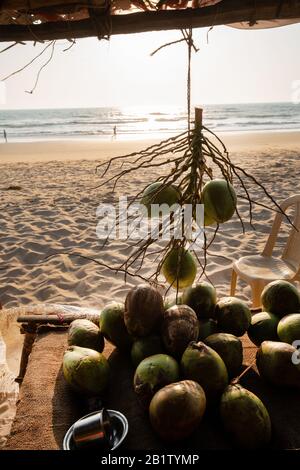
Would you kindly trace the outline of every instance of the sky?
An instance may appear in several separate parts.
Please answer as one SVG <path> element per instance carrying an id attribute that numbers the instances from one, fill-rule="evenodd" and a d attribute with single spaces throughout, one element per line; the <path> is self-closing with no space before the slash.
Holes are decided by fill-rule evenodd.
<path id="1" fill-rule="evenodd" d="M 69 43 L 62 41 L 57 42 L 53 59 L 42 72 L 36 91 L 32 95 L 24 92 L 33 88 L 38 70 L 47 60 L 50 54 L 50 49 L 28 68 L 0 85 L 0 109 L 90 107 L 125 106 L 186 106 L 187 47 L 183 44 L 174 45 L 164 49 L 151 58 L 150 53 L 161 45 L 180 38 L 180 31 L 165 31 L 161 32 L 114 36 L 108 41 L 99 41 L 95 38 L 77 40 L 76 45 L 68 51 L 64 52 Z M 207 29 L 194 29 L 194 42 L 199 48 L 199 52 L 193 55 L 192 70 L 192 104 L 246 103 L 255 102 L 292 101 L 293 89 L 300 80 L 300 56 L 299 52 L 300 24 L 278 28 L 252 31 L 235 29 L 228 27 L 215 27 L 209 34 L 207 43 Z M 16 47 L 0 55 L 0 80 L 12 72 L 22 67 L 40 52 L 45 45 L 27 43 Z M 0 50 L 9 44 L 2 43 Z"/>

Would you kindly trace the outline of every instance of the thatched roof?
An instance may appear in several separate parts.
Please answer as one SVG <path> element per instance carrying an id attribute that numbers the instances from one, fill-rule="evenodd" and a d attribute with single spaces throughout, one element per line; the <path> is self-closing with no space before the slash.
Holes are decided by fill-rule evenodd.
<path id="1" fill-rule="evenodd" d="M 300 0 L 79 0 L 0 0 L 0 41 L 26 41 L 49 40 L 66 38 L 71 39 L 83 37 L 94 36 L 101 38 L 116 34 L 124 34 L 151 31 L 198 27 L 203 27 L 236 23 L 242 23 L 254 28 L 260 20 L 269 21 L 285 22 L 300 21 Z"/>

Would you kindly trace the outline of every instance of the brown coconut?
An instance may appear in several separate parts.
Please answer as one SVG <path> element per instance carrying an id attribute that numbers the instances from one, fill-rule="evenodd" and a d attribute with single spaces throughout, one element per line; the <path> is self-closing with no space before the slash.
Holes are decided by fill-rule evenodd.
<path id="1" fill-rule="evenodd" d="M 165 312 L 161 330 L 162 337 L 165 348 L 167 352 L 175 357 L 180 358 L 190 342 L 197 340 L 199 333 L 199 323 L 195 312 L 191 308 L 186 305 L 176 305 L 165 311 Z"/>
<path id="2" fill-rule="evenodd" d="M 164 307 L 162 295 L 158 291 L 158 290 L 151 286 L 146 284 L 142 284 L 133 288 L 127 295 L 125 302 L 125 308 L 124 319 L 128 332 L 133 336 L 140 337 L 149 335 L 158 329 L 162 320 L 164 311 Z"/>

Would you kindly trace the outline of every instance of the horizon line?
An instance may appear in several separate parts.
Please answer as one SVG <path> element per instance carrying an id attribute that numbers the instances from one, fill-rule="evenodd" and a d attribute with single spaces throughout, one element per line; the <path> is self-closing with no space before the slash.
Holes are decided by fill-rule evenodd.
<path id="1" fill-rule="evenodd" d="M 187 106 L 181 105 L 157 105 L 149 104 L 147 105 L 117 105 L 95 106 L 80 106 L 58 107 L 45 107 L 19 108 L 15 107 L 7 108 L 2 108 L 0 104 L 0 111 L 26 111 L 49 110 L 61 110 L 84 109 L 111 109 L 134 108 L 155 108 L 160 106 L 163 108 L 184 108 Z M 209 106 L 240 105 L 270 104 L 290 104 L 299 105 L 300 103 L 296 103 L 292 101 L 279 100 L 281 101 L 262 101 L 240 102 L 204 103 L 200 104 L 195 104 L 191 106 L 192 108 Z"/>

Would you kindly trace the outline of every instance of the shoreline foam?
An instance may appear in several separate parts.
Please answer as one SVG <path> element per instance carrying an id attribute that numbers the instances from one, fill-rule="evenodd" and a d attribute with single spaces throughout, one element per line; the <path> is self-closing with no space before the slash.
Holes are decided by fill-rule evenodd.
<path id="1" fill-rule="evenodd" d="M 160 139 L 124 140 L 111 140 L 107 141 L 97 140 L 89 140 L 85 141 L 79 140 L 56 141 L 24 142 L 0 144 L 0 163 L 29 162 L 63 161 L 78 160 L 102 160 L 117 155 L 121 155 L 136 151 L 159 142 L 166 136 Z M 241 152 L 263 152 L 281 149 L 284 150 L 300 150 L 300 131 L 268 132 L 258 132 L 253 132 L 227 133 L 219 133 L 218 135 L 224 142 L 230 153 Z"/>

